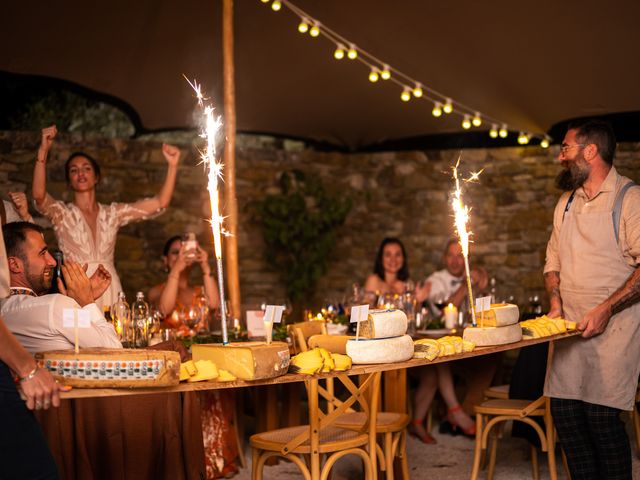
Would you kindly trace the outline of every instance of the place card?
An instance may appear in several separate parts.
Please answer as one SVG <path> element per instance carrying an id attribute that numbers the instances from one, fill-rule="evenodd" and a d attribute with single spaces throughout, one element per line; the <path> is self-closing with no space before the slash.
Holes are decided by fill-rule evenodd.
<path id="1" fill-rule="evenodd" d="M 491 306 L 491 296 L 484 296 L 486 297 L 482 297 L 476 298 L 476 312 L 482 312 L 490 310 Z"/>
<path id="2" fill-rule="evenodd" d="M 270 321 L 273 323 L 281 323 L 282 317 L 285 307 L 286 306 L 280 305 L 267 305 L 265 310 L 264 317 L 264 321 Z"/>
<path id="3" fill-rule="evenodd" d="M 356 341 L 359 340 L 359 324 L 360 322 L 368 319 L 369 304 L 358 306 L 352 306 L 351 309 L 350 319 L 350 323 L 356 323 Z"/>
<path id="4" fill-rule="evenodd" d="M 63 328 L 91 328 L 91 320 L 90 313 L 85 310 L 74 308 L 63 308 Z"/>

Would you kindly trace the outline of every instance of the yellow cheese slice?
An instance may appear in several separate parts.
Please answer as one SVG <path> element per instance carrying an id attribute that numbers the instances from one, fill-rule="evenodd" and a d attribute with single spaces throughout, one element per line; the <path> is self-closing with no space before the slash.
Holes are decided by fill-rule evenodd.
<path id="1" fill-rule="evenodd" d="M 212 362 L 208 360 L 199 360 L 195 362 L 197 370 L 197 373 L 186 380 L 191 383 L 192 382 L 211 380 L 217 379 L 219 375 L 216 365 Z"/>

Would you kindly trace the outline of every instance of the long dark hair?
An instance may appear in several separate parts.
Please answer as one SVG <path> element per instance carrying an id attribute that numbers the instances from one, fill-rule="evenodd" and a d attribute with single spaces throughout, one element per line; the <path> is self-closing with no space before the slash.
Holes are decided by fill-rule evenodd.
<path id="1" fill-rule="evenodd" d="M 93 168 L 96 179 L 99 183 L 101 176 L 101 172 L 100 167 L 96 160 L 93 157 L 86 153 L 78 151 L 71 154 L 68 158 L 65 163 L 65 179 L 68 184 L 69 182 L 69 168 L 70 162 L 74 159 L 78 157 L 83 157 L 87 159 Z"/>
<path id="2" fill-rule="evenodd" d="M 385 246 L 389 244 L 396 244 L 400 246 L 403 256 L 403 264 L 397 275 L 398 280 L 405 281 L 409 280 L 409 272 L 407 256 L 405 248 L 402 242 L 397 237 L 387 237 L 382 240 L 377 253 L 374 265 L 374 273 L 380 277 L 384 281 L 385 279 L 383 263 L 383 255 Z"/>
<path id="3" fill-rule="evenodd" d="M 175 235 L 171 237 L 166 241 L 166 242 L 163 249 L 163 256 L 167 257 L 169 254 L 172 243 L 173 243 L 177 240 L 181 240 L 182 242 L 182 236 L 180 235 Z"/>

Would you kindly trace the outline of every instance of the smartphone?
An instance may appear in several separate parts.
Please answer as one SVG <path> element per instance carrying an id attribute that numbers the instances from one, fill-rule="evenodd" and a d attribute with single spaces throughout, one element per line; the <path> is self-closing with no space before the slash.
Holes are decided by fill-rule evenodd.
<path id="1" fill-rule="evenodd" d="M 183 246 L 185 250 L 186 256 L 189 259 L 193 260 L 196 256 L 197 252 L 198 243 L 195 236 L 195 233 L 191 232 L 187 232 L 183 237 Z"/>

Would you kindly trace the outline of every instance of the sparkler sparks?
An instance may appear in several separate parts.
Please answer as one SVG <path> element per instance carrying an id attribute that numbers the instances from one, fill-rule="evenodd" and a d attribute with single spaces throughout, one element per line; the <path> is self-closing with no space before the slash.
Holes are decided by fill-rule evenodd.
<path id="1" fill-rule="evenodd" d="M 453 193 L 452 206 L 455 217 L 455 226 L 465 263 L 465 270 L 467 283 L 469 303 L 469 309 L 472 319 L 472 325 L 476 327 L 476 319 L 468 259 L 470 238 L 473 233 L 467 230 L 467 225 L 469 221 L 469 209 L 464 203 L 462 197 L 462 191 L 460 185 L 460 178 L 458 172 L 461 156 L 459 156 L 456 163 L 452 168 L 452 174 L 455 184 L 455 189 Z M 482 168 L 479 172 L 472 172 L 470 178 L 462 180 L 466 183 L 479 181 L 479 176 L 483 170 Z"/>
<path id="2" fill-rule="evenodd" d="M 214 116 L 214 108 L 210 105 L 205 104 L 207 98 L 203 95 L 201 87 L 194 78 L 193 83 L 185 76 L 186 80 L 195 92 L 199 107 L 203 109 L 203 113 L 205 120 L 205 127 L 200 136 L 206 140 L 206 149 L 200 152 L 200 157 L 208 173 L 208 188 L 211 210 L 211 225 L 214 243 L 214 251 L 217 263 L 218 279 L 218 284 L 220 295 L 220 303 L 223 344 L 228 344 L 228 338 L 226 320 L 226 301 L 225 303 L 222 257 L 221 233 L 225 233 L 222 226 L 223 218 L 220 214 L 218 183 L 223 180 L 223 165 L 216 157 L 216 148 L 215 141 L 216 135 L 222 125 L 221 116 Z"/>

